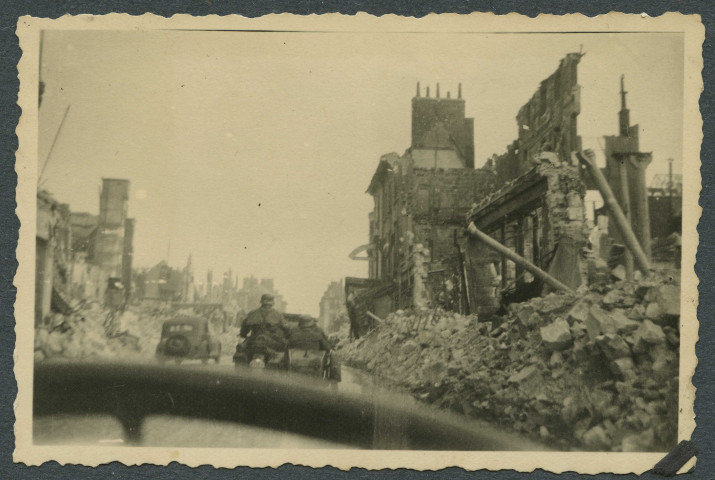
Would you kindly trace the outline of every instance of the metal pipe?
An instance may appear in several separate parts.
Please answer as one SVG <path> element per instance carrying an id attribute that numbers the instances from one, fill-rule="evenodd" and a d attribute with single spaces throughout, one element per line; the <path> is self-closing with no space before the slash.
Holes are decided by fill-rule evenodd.
<path id="1" fill-rule="evenodd" d="M 620 233 L 628 249 L 633 253 L 636 262 L 640 271 L 646 276 L 650 273 L 651 266 L 647 256 L 642 248 L 628 222 L 603 174 L 596 164 L 593 157 L 595 157 L 592 151 L 588 150 L 582 152 L 576 152 L 576 156 L 580 162 L 587 167 L 599 190 L 603 197 L 605 204 L 613 216 L 614 222 Z"/>
<path id="2" fill-rule="evenodd" d="M 466 227 L 469 234 L 483 243 L 488 247 L 496 251 L 516 264 L 522 267 L 547 284 L 556 289 L 569 293 L 576 293 L 572 289 L 532 263 L 522 257 L 513 251 L 492 238 L 477 228 L 473 221 Z"/>

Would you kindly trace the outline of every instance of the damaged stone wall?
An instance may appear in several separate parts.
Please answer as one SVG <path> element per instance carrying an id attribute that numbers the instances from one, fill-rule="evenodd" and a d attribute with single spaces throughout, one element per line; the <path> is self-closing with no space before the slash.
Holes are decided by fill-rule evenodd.
<path id="1" fill-rule="evenodd" d="M 57 202 L 47 191 L 39 191 L 37 196 L 36 245 L 35 312 L 35 326 L 45 323 L 53 307 L 57 308 L 58 296 L 66 296 L 69 292 L 72 279 L 72 263 L 71 258 L 72 236 L 69 205 Z"/>
<path id="2" fill-rule="evenodd" d="M 554 277 L 574 290 L 583 283 L 586 269 L 581 257 L 581 250 L 585 246 L 588 232 L 583 201 L 586 189 L 580 179 L 578 167 L 560 161 L 554 153 L 546 152 L 541 154 L 538 165 L 485 198 L 470 211 L 467 220 L 533 264 L 549 272 Z M 470 239 L 466 251 L 468 270 L 470 304 L 475 305 L 472 311 L 484 313 L 488 316 L 495 311 L 503 297 L 513 290 L 514 300 L 518 301 L 541 294 L 542 283 L 510 261 L 495 255 L 486 247 L 476 240 Z"/>
<path id="3" fill-rule="evenodd" d="M 464 218 L 475 200 L 480 198 L 493 189 L 494 175 L 491 170 L 462 168 L 448 169 L 427 169 L 415 167 L 409 150 L 402 157 L 392 154 L 383 156 L 368 190 L 375 200 L 375 208 L 371 216 L 371 246 L 368 252 L 371 264 L 370 270 L 373 278 L 393 287 L 393 303 L 396 308 L 433 303 L 439 299 L 439 304 L 446 305 L 455 302 L 451 297 L 455 291 L 454 287 L 459 281 L 458 261 L 459 251 L 455 242 L 455 233 L 461 235 L 464 225 Z M 415 273 L 418 265 L 420 271 L 419 275 Z"/>
<path id="4" fill-rule="evenodd" d="M 516 117 L 519 129 L 517 138 L 507 149 L 506 154 L 492 157 L 490 162 L 497 172 L 497 181 L 500 185 L 527 172 L 533 165 L 533 159 L 543 151 L 554 152 L 560 159 L 568 159 L 573 151 L 581 151 L 581 140 L 577 133 L 577 117 L 580 112 L 580 89 L 577 76 L 577 67 L 583 54 L 579 53 L 569 53 L 561 60 L 558 69 L 540 84 L 539 88 L 532 97 L 519 111 Z"/>

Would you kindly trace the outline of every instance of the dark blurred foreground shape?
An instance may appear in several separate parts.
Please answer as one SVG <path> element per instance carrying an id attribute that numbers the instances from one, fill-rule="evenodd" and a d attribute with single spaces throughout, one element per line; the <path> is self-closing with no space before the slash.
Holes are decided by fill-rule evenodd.
<path id="1" fill-rule="evenodd" d="M 440 412 L 408 406 L 394 396 L 341 394 L 304 378 L 299 380 L 262 371 L 212 372 L 204 369 L 170 368 L 152 365 L 56 363 L 47 363 L 36 365 L 34 379 L 34 416 L 74 414 L 87 415 L 102 414 L 115 416 L 123 425 L 126 442 L 140 446 L 142 438 L 142 423 L 148 415 L 161 415 L 235 422 L 299 434 L 361 449 L 478 450 L 543 450 L 543 446 Z"/>

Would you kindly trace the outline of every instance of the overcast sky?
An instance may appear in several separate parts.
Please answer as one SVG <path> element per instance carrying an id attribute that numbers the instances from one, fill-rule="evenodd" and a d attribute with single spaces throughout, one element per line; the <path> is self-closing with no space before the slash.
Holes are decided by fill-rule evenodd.
<path id="1" fill-rule="evenodd" d="M 101 177 L 130 179 L 129 215 L 137 220 L 134 246 L 136 267 L 148 267 L 164 259 L 181 268 L 192 253 L 197 281 L 203 281 L 209 267 L 217 278 L 230 267 L 240 276 L 273 277 L 291 312 L 317 314 L 320 297 L 331 280 L 367 274 L 367 263 L 348 259 L 350 250 L 367 242 L 371 198 L 365 192 L 381 154 L 404 151 L 410 144 L 411 99 L 417 82 L 455 94 L 461 81 L 468 116 L 474 117 L 476 164 L 479 168 L 492 153 L 502 153 L 517 136 L 516 113 L 568 52 L 585 51 L 579 67 L 582 107 L 578 122 L 584 146 L 601 152 L 603 135 L 618 134 L 619 76 L 625 73 L 631 121 L 641 125 L 641 150 L 654 152 L 648 175 L 668 172 L 667 159 L 673 157 L 676 174 L 682 165 L 683 46 L 682 35 L 659 33 L 611 34 L 366 34 L 155 31 L 151 32 L 46 31 L 41 69 L 46 88 L 40 110 L 39 165 L 44 161 L 66 107 L 72 106 L 44 174 L 42 186 L 75 211 L 98 212 Z"/>

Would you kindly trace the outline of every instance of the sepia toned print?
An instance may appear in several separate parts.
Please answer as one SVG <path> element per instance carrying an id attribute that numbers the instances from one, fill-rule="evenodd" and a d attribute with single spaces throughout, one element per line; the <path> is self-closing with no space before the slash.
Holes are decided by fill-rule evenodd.
<path id="1" fill-rule="evenodd" d="M 657 18 L 620 14 L 531 18 L 476 15 L 434 15 L 424 18 L 273 15 L 256 19 L 108 15 L 19 20 L 18 35 L 22 46 L 17 199 L 21 228 L 18 248 L 16 461 L 34 465 L 51 460 L 92 465 L 108 462 L 262 467 L 289 463 L 314 466 L 433 469 L 448 467 L 621 473 L 646 471 L 693 431 L 697 285 L 694 269 L 698 218 L 702 25 L 696 17 L 670 14 Z"/>

